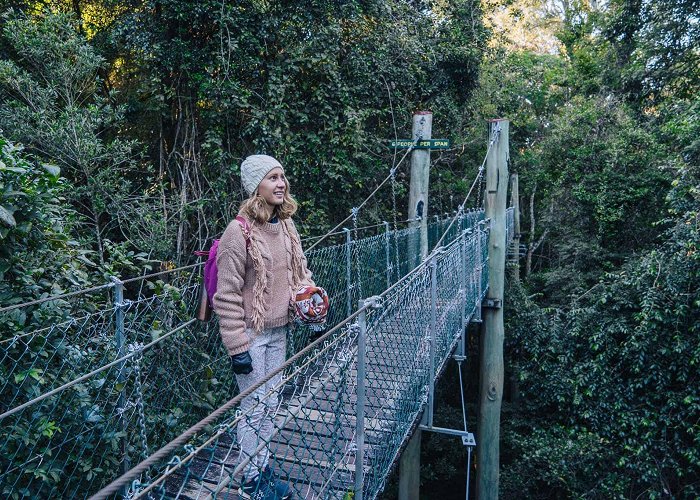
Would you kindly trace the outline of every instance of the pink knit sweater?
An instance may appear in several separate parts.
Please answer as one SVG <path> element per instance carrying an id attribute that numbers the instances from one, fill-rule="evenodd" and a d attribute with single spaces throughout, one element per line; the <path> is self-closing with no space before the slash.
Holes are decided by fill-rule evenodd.
<path id="1" fill-rule="evenodd" d="M 249 340 L 245 330 L 252 327 L 252 321 L 255 274 L 252 260 L 246 247 L 246 241 L 239 223 L 234 220 L 229 224 L 220 241 L 217 253 L 218 278 L 217 291 L 214 297 L 214 308 L 219 317 L 220 329 L 222 340 L 229 354 L 233 355 L 249 350 Z M 288 232 L 294 234 L 299 241 L 294 223 L 290 219 L 276 223 L 256 224 L 252 226 L 250 245 L 257 244 L 263 258 L 267 279 L 267 286 L 264 292 L 264 329 L 286 325 L 289 321 L 289 305 L 296 292 L 292 277 L 292 247 L 293 241 Z M 313 284 L 303 253 L 299 247 L 303 269 L 300 274 L 305 278 L 297 286 Z"/>

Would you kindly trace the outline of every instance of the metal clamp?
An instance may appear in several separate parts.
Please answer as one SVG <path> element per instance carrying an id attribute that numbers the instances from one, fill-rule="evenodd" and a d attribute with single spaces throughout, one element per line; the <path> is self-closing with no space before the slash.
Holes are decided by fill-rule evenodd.
<path id="1" fill-rule="evenodd" d="M 374 296 L 366 298 L 365 298 L 363 302 L 365 307 L 368 307 L 374 309 L 380 309 L 384 307 L 382 301 L 382 297 L 377 295 L 378 296 Z"/>
<path id="2" fill-rule="evenodd" d="M 476 446 L 475 438 L 473 433 L 468 433 L 467 435 L 463 435 L 462 437 L 462 441 L 464 446 L 471 447 Z"/>
<path id="3" fill-rule="evenodd" d="M 482 306 L 483 308 L 492 309 L 501 309 L 502 307 L 502 300 L 498 299 L 484 298 L 482 301 Z"/>

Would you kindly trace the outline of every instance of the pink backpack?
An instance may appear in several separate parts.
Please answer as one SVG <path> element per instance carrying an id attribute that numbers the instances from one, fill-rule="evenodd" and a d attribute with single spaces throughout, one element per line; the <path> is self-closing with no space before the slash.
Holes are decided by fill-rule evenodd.
<path id="1" fill-rule="evenodd" d="M 210 318 L 213 307 L 213 297 L 217 290 L 218 276 L 218 269 L 216 261 L 217 253 L 220 240 L 216 238 L 208 251 L 194 251 L 195 255 L 207 257 L 203 272 L 203 285 L 202 300 L 198 317 L 200 320 L 205 321 Z M 250 225 L 244 217 L 237 215 L 235 219 L 240 225 L 246 242 L 246 250 L 250 243 Z M 207 303 L 204 304 L 205 298 Z"/>

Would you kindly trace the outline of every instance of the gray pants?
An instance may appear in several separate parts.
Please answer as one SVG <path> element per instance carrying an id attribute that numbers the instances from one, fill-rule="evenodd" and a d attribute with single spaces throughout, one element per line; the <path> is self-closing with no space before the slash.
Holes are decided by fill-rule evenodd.
<path id="1" fill-rule="evenodd" d="M 251 457 L 250 461 L 244 468 L 243 472 L 246 480 L 252 479 L 267 466 L 269 457 L 269 449 L 267 445 L 256 453 L 257 448 L 264 442 L 270 442 L 274 428 L 274 417 L 278 404 L 278 398 L 276 392 L 265 397 L 272 387 L 280 383 L 282 373 L 280 372 L 241 401 L 240 408 L 244 415 L 238 424 L 237 431 L 238 442 L 241 450 L 241 460 Z M 287 326 L 266 329 L 250 341 L 249 352 L 252 359 L 253 372 L 243 375 L 235 375 L 240 391 L 244 391 L 265 377 L 268 373 L 277 368 L 285 361 L 286 353 L 286 342 Z M 246 334 L 250 337 L 253 330 L 246 330 Z"/>

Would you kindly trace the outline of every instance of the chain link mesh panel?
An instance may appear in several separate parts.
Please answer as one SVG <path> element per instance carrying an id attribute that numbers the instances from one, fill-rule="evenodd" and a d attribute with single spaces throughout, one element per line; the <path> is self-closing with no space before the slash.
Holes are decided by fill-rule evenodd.
<path id="1" fill-rule="evenodd" d="M 195 269 L 124 284 L 124 301 L 116 303 L 114 286 L 97 298 L 78 296 L 65 303 L 62 315 L 45 315 L 48 326 L 25 321 L 23 328 L 9 327 L 6 317 L 1 323 L 2 412 L 8 412 L 65 384 L 69 386 L 4 418 L 0 446 L 0 483 L 5 496 L 60 497 L 86 497 L 171 440 L 237 393 L 236 383 L 218 334 L 217 321 L 189 323 L 199 302 L 200 270 Z M 342 322 L 364 296 L 377 295 L 392 286 L 383 298 L 383 308 L 367 312 L 365 493 L 370 499 L 381 491 L 385 477 L 427 397 L 429 374 L 431 286 L 429 267 L 423 266 L 411 274 L 408 247 L 418 228 L 406 228 L 314 250 L 307 255 L 316 282 L 327 289 L 332 305 L 328 326 L 342 325 L 323 345 L 286 367 L 282 383 L 270 395 L 275 425 L 274 437 L 267 445 L 274 456 L 274 466 L 299 495 L 309 498 L 341 498 L 355 488 L 357 365 L 357 323 Z M 450 244 L 436 258 L 437 318 L 435 371 L 439 370 L 457 339 L 462 310 L 474 315 L 488 284 L 486 232 L 477 228 L 484 212 L 470 212 L 459 217 L 442 244 Z M 245 458 L 238 455 L 236 421 L 247 417 L 239 412 L 228 417 L 194 440 L 164 469 L 156 467 L 140 478 L 133 491 L 151 488 L 149 494 L 164 497 L 194 497 L 237 488 Z M 309 340 L 306 327 L 292 326 L 288 344 L 290 353 L 299 352 Z M 450 221 L 438 221 L 430 225 L 432 246 L 442 235 Z M 454 271 L 462 265 L 470 271 L 462 278 Z M 12 315 L 28 314 L 15 310 Z"/>
<path id="2" fill-rule="evenodd" d="M 235 391 L 232 373 L 227 373 L 226 355 L 213 325 L 196 324 L 171 334 L 167 333 L 192 318 L 199 295 L 199 271 L 166 275 L 167 279 L 141 280 L 124 285 L 124 297 L 135 297 L 116 304 L 115 286 L 89 298 L 78 296 L 63 304 L 69 311 L 91 300 L 102 308 L 34 331 L 36 321 L 26 321 L 25 332 L 18 331 L 19 322 L 2 322 L 2 395 L 1 412 L 15 411 L 2 420 L 3 432 L 0 442 L 0 482 L 4 496 L 25 496 L 37 498 L 87 496 L 146 456 L 149 446 L 158 448 L 183 431 L 192 421 L 205 416 Z M 57 307 L 53 302 L 33 309 Z M 49 394 L 45 398 L 21 408 L 36 398 Z M 123 317 L 123 327 L 118 327 L 118 314 Z"/>

